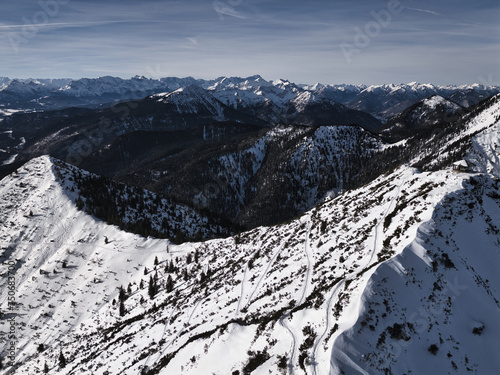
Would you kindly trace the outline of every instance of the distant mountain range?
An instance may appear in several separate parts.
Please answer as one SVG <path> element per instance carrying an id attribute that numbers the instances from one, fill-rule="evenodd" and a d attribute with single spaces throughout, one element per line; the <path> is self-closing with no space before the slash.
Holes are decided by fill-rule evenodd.
<path id="1" fill-rule="evenodd" d="M 93 108 L 121 101 L 141 99 L 151 95 L 170 92 L 193 85 L 204 89 L 212 94 L 215 99 L 235 109 L 250 108 L 258 108 L 262 109 L 261 117 L 266 116 L 268 121 L 279 122 L 285 118 L 291 121 L 305 119 L 285 116 L 295 111 L 302 112 L 308 107 L 313 110 L 312 105 L 331 106 L 342 104 L 351 109 L 369 113 L 384 121 L 422 99 L 434 95 L 440 95 L 466 107 L 475 104 L 488 97 L 500 92 L 500 87 L 480 85 L 442 86 L 418 83 L 377 85 L 373 86 L 340 84 L 341 85 L 318 84 L 310 85 L 296 84 L 284 79 L 269 81 L 257 75 L 245 78 L 233 77 L 222 77 L 212 80 L 195 79 L 191 77 L 183 78 L 170 77 L 158 79 L 150 79 L 139 76 L 128 79 L 113 77 L 104 77 L 93 79 L 18 79 L 0 78 L 0 114 L 9 110 L 45 110 L 66 108 L 72 106 Z"/>

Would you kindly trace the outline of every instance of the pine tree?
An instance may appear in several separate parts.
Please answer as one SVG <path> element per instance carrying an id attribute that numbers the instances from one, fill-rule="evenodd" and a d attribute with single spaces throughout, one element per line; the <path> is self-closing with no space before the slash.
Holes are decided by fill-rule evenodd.
<path id="1" fill-rule="evenodd" d="M 192 261 L 192 255 L 190 252 L 187 256 L 186 261 L 187 264 L 190 264 Z"/>
<path id="2" fill-rule="evenodd" d="M 144 287 L 144 281 L 141 279 L 139 286 L 140 289 L 142 290 Z"/>
<path id="3" fill-rule="evenodd" d="M 124 304 L 124 301 L 120 301 L 119 310 L 119 314 L 122 318 L 124 316 L 126 312 Z"/>
<path id="4" fill-rule="evenodd" d="M 157 255 L 156 257 L 155 255 L 154 265 L 157 266 L 159 262 L 158 259 Z"/>
<path id="5" fill-rule="evenodd" d="M 46 362 L 45 362 L 43 371 L 45 374 L 49 373 L 49 368 Z"/>
<path id="6" fill-rule="evenodd" d="M 152 276 L 150 276 L 150 278 L 148 288 L 148 294 L 150 298 L 150 299 L 154 299 L 154 297 L 156 293 L 156 286 L 154 280 Z"/>
<path id="7" fill-rule="evenodd" d="M 174 284 L 172 277 L 169 275 L 167 279 L 166 286 L 166 291 L 169 293 L 173 290 Z"/>
<path id="8" fill-rule="evenodd" d="M 194 259 L 195 263 L 198 263 L 199 261 L 199 253 L 198 249 L 196 249 Z"/>
<path id="9" fill-rule="evenodd" d="M 124 301 L 126 299 L 126 295 L 125 291 L 122 286 L 120 286 L 119 291 L 119 296 L 118 298 L 120 302 Z"/>
<path id="10" fill-rule="evenodd" d="M 131 295 L 132 291 L 132 286 L 130 282 L 129 282 L 127 290 L 128 295 Z"/>
<path id="11" fill-rule="evenodd" d="M 148 270 L 146 266 L 144 269 L 144 275 L 147 275 L 148 274 Z"/>
<path id="12" fill-rule="evenodd" d="M 58 359 L 59 365 L 60 368 L 64 368 L 66 365 L 66 359 L 63 354 L 62 350 L 61 348 L 60 354 Z"/>

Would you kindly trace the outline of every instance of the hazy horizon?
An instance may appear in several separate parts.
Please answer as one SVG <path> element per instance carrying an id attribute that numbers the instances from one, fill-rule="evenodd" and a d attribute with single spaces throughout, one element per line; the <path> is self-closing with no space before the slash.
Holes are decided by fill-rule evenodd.
<path id="1" fill-rule="evenodd" d="M 95 78 L 106 75 L 128 78 L 138 75 L 150 78 L 191 76 L 209 80 L 221 76 L 248 76 L 259 74 L 270 81 L 281 78 L 304 84 L 324 83 L 373 84 L 412 82 L 459 85 L 476 83 L 492 85 L 500 85 L 500 45 L 499 4 L 493 0 L 467 1 L 362 0 L 355 2 L 344 0 L 328 2 L 315 0 L 309 2 L 273 0 L 225 0 L 184 2 L 167 0 L 121 1 L 112 0 L 104 2 L 76 0 L 20 0 L 14 5 L 0 3 L 0 52 L 3 57 L 0 67 L 0 76 L 20 78 Z"/>

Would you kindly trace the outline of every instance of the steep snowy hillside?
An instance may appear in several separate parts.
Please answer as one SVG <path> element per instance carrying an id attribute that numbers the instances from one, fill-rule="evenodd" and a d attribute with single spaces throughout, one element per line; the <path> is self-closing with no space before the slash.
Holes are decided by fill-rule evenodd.
<path id="1" fill-rule="evenodd" d="M 169 238 L 176 243 L 192 240 L 198 241 L 205 239 L 228 236 L 234 232 L 228 223 L 212 215 L 203 214 L 190 207 L 180 204 L 149 191 L 136 188 L 117 183 L 111 179 L 93 174 L 57 160 L 53 160 L 54 170 L 61 183 L 71 187 L 69 195 L 79 208 L 110 224 L 114 224 L 127 231 L 142 235 L 163 238 Z"/>
<path id="2" fill-rule="evenodd" d="M 47 156 L 34 160 L 0 183 L 1 218 L 0 237 L 2 253 L 2 298 L 2 322 L 10 322 L 10 333 L 15 336 L 16 362 L 22 362 L 39 349 L 56 345 L 66 335 L 78 328 L 83 329 L 101 314 L 106 315 L 116 291 L 123 279 L 134 270 L 143 270 L 142 264 L 150 264 L 156 256 L 160 257 L 167 252 L 170 245 L 166 240 L 147 239 L 121 231 L 79 211 L 68 195 L 71 185 L 60 185 L 55 173 L 55 167 Z M 2 361 L 5 369 L 10 341 L 6 335 L 2 335 Z M 7 280 L 15 286 L 15 299 L 7 299 Z M 183 247 L 172 246 L 172 251 L 181 252 Z"/>
<path id="3" fill-rule="evenodd" d="M 401 253 L 379 267 L 369 281 L 361 296 L 362 304 L 354 325 L 340 335 L 333 346 L 331 357 L 334 373 L 367 374 L 437 373 L 442 374 L 465 373 L 496 374 L 500 366 L 496 345 L 499 339 L 500 325 L 500 278 L 497 270 L 500 265 L 500 181 L 487 175 L 477 175 L 464 180 L 462 188 L 446 195 L 435 208 L 431 219 L 420 226 L 414 239 Z M 403 226 L 398 226 L 403 236 L 407 232 Z"/>
<path id="4" fill-rule="evenodd" d="M 476 160 L 475 172 L 457 173 L 449 167 L 428 173 L 404 166 L 382 176 L 363 187 L 329 199 L 293 221 L 273 227 L 261 227 L 228 239 L 176 246 L 167 241 L 141 238 L 118 230 L 78 211 L 56 178 L 50 158 L 38 158 L 1 182 L 2 275 L 14 274 L 15 304 L 9 305 L 7 277 L 0 286 L 4 316 L 16 332 L 14 368 L 9 362 L 10 343 L 5 336 L 0 348 L 5 374 L 32 374 L 44 371 L 60 374 L 300 374 L 495 373 L 500 366 L 495 350 L 500 328 L 499 252 L 500 244 L 500 185 L 494 149 L 498 148 L 499 104 L 496 100 L 480 113 L 471 114 L 463 129 L 448 140 L 434 156 L 445 152 L 461 138 L 471 136 L 468 160 Z"/>

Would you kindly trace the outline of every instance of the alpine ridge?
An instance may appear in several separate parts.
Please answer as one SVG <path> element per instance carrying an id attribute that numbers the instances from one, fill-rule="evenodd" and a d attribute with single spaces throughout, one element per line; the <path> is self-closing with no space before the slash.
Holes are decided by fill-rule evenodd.
<path id="1" fill-rule="evenodd" d="M 257 227 L 227 238 L 176 245 L 169 241 L 131 234 L 81 211 L 72 196 L 79 189 L 69 177 L 71 166 L 47 156 L 36 157 L 0 182 L 2 262 L 0 272 L 15 275 L 16 301 L 9 304 L 7 282 L 0 284 L 3 321 L 15 322 L 17 352 L 11 363 L 2 357 L 3 374 L 32 374 L 46 370 L 59 374 L 302 374 L 494 373 L 500 366 L 496 350 L 500 325 L 499 266 L 500 230 L 500 167 L 498 157 L 500 126 L 500 98 L 498 94 L 459 116 L 453 123 L 445 122 L 442 131 L 420 131 L 391 146 L 379 139 L 367 142 L 371 146 L 393 156 L 409 148 L 403 162 L 378 166 L 386 171 L 357 188 L 330 195 L 310 209 L 288 221 L 275 225 Z M 337 142 L 331 135 L 347 129 L 319 127 L 295 149 L 300 154 Z M 267 140 L 258 137 L 244 151 L 254 155 L 247 171 L 252 174 Z M 441 97 L 424 100 L 421 107 L 430 108 L 434 103 L 455 109 Z M 456 171 L 451 165 L 461 159 L 469 166 L 467 171 Z M 265 135 L 274 138 L 293 129 L 285 126 Z M 4 339 L 0 352 L 7 353 L 9 343 Z M 369 158 L 373 163 L 382 160 L 376 153 Z M 237 190 L 238 180 L 227 184 Z M 235 161 L 228 157 L 222 162 L 229 165 Z"/>

